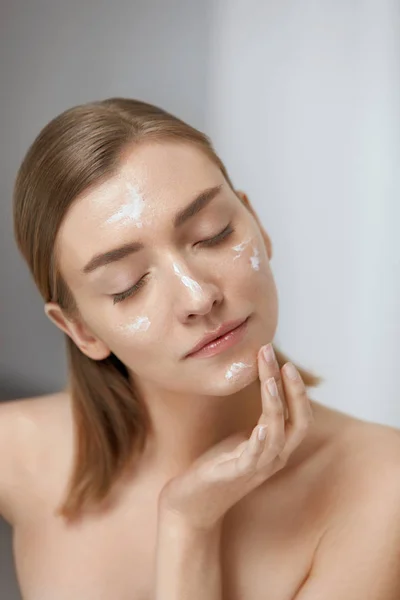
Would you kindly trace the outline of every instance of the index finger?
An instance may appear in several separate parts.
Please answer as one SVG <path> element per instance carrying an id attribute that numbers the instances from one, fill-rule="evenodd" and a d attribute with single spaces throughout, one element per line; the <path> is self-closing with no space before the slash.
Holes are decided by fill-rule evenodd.
<path id="1" fill-rule="evenodd" d="M 271 377 L 274 377 L 278 390 L 278 394 L 283 405 L 285 422 L 288 418 L 289 414 L 284 388 L 282 381 L 281 372 L 271 342 L 265 346 L 261 347 L 258 354 L 259 376 L 262 385 L 266 381 Z M 262 407 L 263 413 L 268 414 L 267 400 L 262 396 L 262 401 L 263 405 Z"/>

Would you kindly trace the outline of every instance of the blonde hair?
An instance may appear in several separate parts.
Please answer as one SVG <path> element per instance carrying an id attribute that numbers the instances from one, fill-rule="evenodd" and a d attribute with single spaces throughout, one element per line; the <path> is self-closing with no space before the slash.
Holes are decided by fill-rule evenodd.
<path id="1" fill-rule="evenodd" d="M 138 144 L 143 140 L 174 140 L 195 145 L 217 164 L 231 188 L 234 188 L 224 165 L 213 149 L 212 143 L 206 135 L 161 108 L 135 99 L 110 98 L 72 107 L 51 120 L 40 132 L 29 148 L 17 173 L 13 196 L 14 233 L 17 245 L 29 268 L 37 287 L 45 302 L 57 302 L 68 319 L 75 320 L 79 315 L 73 296 L 58 268 L 56 238 L 62 222 L 74 200 L 83 192 L 116 174 L 122 153 L 128 144 Z M 68 390 L 71 396 L 76 440 L 74 463 L 65 497 L 57 513 L 70 520 L 77 518 L 84 507 L 99 504 L 107 497 L 113 485 L 143 448 L 149 426 L 148 414 L 128 378 L 128 372 L 124 364 L 112 353 L 104 360 L 95 361 L 84 354 L 68 335 L 64 333 L 68 363 Z M 323 380 L 306 370 L 298 367 L 306 386 L 317 386 Z M 288 361 L 288 357 L 275 348 L 280 367 Z"/>

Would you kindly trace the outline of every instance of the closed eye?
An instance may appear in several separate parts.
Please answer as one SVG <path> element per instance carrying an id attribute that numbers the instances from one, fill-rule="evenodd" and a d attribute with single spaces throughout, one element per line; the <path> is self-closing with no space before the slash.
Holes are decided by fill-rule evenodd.
<path id="1" fill-rule="evenodd" d="M 203 247 L 210 247 L 215 246 L 222 242 L 230 235 L 235 231 L 230 222 L 221 232 L 211 238 L 197 242 Z M 123 292 L 116 294 L 112 295 L 113 299 L 113 304 L 120 302 L 129 297 L 134 295 L 145 283 L 146 275 L 133 286 Z"/>
<path id="2" fill-rule="evenodd" d="M 112 295 L 113 299 L 113 304 L 115 304 L 122 301 L 126 298 L 133 295 L 144 285 L 146 276 L 144 276 L 133 286 L 123 292 L 116 294 Z"/>
<path id="3" fill-rule="evenodd" d="M 234 227 L 233 229 L 230 223 L 229 223 L 227 227 L 215 236 L 211 238 L 198 242 L 201 246 L 205 246 L 207 247 L 216 245 L 221 242 L 226 238 L 232 233 L 234 232 Z"/>

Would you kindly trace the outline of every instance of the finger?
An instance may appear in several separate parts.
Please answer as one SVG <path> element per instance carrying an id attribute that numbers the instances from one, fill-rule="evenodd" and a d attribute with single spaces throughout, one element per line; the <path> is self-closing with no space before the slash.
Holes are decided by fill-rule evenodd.
<path id="1" fill-rule="evenodd" d="M 273 345 L 270 343 L 261 348 L 259 352 L 259 366 L 260 382 L 267 381 L 268 378 L 273 377 L 275 379 L 278 389 L 279 396 L 284 406 L 284 413 L 285 419 L 288 418 L 288 413 L 289 413 L 285 397 L 280 368 L 274 352 Z"/>
<path id="2" fill-rule="evenodd" d="M 304 438 L 308 431 L 310 426 L 314 419 L 311 404 L 307 393 L 307 389 L 298 371 L 292 363 L 286 363 L 282 369 L 283 379 L 282 379 L 289 411 L 289 418 L 286 424 L 286 443 L 281 455 L 283 459 L 287 459 Z"/>
<path id="3" fill-rule="evenodd" d="M 237 477 L 253 473 L 256 470 L 258 461 L 263 451 L 265 445 L 266 429 L 266 425 L 257 425 L 253 430 L 250 437 L 246 442 L 242 442 L 232 453 L 226 455 L 226 459 L 217 463 L 213 469 L 213 475 L 216 479 L 223 480 L 235 479 Z M 237 450 L 241 449 L 240 454 Z"/>
<path id="4" fill-rule="evenodd" d="M 258 461 L 264 449 L 267 431 L 267 425 L 258 425 L 254 428 L 250 438 L 243 451 L 236 461 L 236 469 L 238 474 L 251 474 L 256 470 Z"/>
<path id="5" fill-rule="evenodd" d="M 271 460 L 279 456 L 285 445 L 286 439 L 284 413 L 284 408 L 279 395 L 277 385 L 274 378 L 272 377 L 261 385 L 262 402 L 265 407 L 262 418 L 262 422 L 264 422 L 264 412 L 267 416 L 268 430 L 268 442 L 262 456 L 260 463 L 260 467 L 270 463 Z"/>

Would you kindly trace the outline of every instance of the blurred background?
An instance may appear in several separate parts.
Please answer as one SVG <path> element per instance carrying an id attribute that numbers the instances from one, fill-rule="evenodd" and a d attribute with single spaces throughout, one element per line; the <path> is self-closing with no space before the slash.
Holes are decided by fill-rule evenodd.
<path id="1" fill-rule="evenodd" d="M 297 363 L 326 378 L 323 386 L 310 391 L 313 398 L 325 404 L 367 420 L 400 427 L 399 367 L 400 349 L 400 4 L 398 0 L 280 0 L 113 0 L 3 0 L 0 7 L 0 282 L 0 400 L 5 401 L 59 391 L 67 381 L 62 333 L 44 316 L 43 303 L 15 246 L 12 221 L 12 191 L 16 172 L 30 143 L 49 120 L 72 105 L 113 96 L 131 96 L 161 106 L 210 135 L 237 188 L 247 192 L 272 240 L 274 253 L 271 265 L 278 286 L 280 313 L 275 344 Z M 0 521 L 0 596 L 6 600 L 19 600 L 11 552 L 10 527 Z"/>

